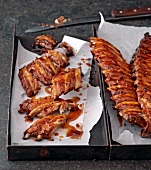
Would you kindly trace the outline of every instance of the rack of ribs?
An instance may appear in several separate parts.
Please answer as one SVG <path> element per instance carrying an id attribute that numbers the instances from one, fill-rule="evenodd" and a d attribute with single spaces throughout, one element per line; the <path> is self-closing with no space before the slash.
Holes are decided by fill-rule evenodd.
<path id="1" fill-rule="evenodd" d="M 131 62 L 133 70 L 133 75 L 135 79 L 136 90 L 138 98 L 138 102 L 140 103 L 142 110 L 143 113 L 142 116 L 145 120 L 147 124 L 146 125 L 142 131 L 142 137 L 147 137 L 151 132 L 151 35 L 148 34 L 150 33 L 146 33 L 140 42 L 140 43 L 135 53 L 132 58 Z"/>
<path id="2" fill-rule="evenodd" d="M 102 72 L 105 76 L 105 82 L 107 83 L 108 87 L 107 89 L 110 91 L 111 95 L 111 100 L 113 100 L 115 104 L 114 106 L 122 117 L 133 125 L 137 125 L 143 128 L 146 124 L 145 120 L 142 117 L 142 111 L 139 103 L 137 98 L 136 89 L 134 85 L 134 80 L 133 80 L 131 68 L 130 64 L 127 64 L 125 60 L 119 50 L 114 46 L 112 44 L 101 38 L 94 37 L 90 37 L 90 40 L 91 52 L 94 57 L 98 62 L 98 64 L 101 68 Z"/>

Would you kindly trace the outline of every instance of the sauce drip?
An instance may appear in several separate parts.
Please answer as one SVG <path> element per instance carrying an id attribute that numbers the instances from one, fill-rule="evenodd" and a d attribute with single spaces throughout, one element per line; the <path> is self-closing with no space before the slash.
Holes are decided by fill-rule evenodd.
<path id="1" fill-rule="evenodd" d="M 58 133 L 54 133 L 55 137 L 56 136 L 60 135 Z"/>
<path id="2" fill-rule="evenodd" d="M 87 61 L 92 59 L 90 58 L 81 58 L 82 61 L 86 61 L 87 59 Z M 85 56 L 85 55 L 84 54 L 84 56 Z"/>
<path id="3" fill-rule="evenodd" d="M 121 128 L 123 124 L 123 120 L 122 115 L 121 117 L 118 113 L 117 116 L 117 117 L 120 124 L 120 126 Z"/>
<path id="4" fill-rule="evenodd" d="M 63 136 L 59 136 L 60 139 L 65 138 Z"/>
<path id="5" fill-rule="evenodd" d="M 90 63 L 86 63 L 87 66 L 90 67 L 91 67 L 91 64 Z"/>
<path id="6" fill-rule="evenodd" d="M 74 139 L 80 139 L 83 133 L 82 129 L 81 131 L 77 130 L 74 126 L 69 125 L 70 127 L 67 132 L 66 136 Z M 69 124 L 69 123 L 68 122 L 68 124 Z"/>
<path id="7" fill-rule="evenodd" d="M 68 123 L 69 122 L 76 120 L 80 115 L 81 115 L 82 111 L 80 108 L 76 107 L 72 109 L 71 109 L 67 116 Z"/>
<path id="8" fill-rule="evenodd" d="M 70 122 L 76 120 L 81 114 L 82 113 L 82 109 L 78 108 L 78 106 L 74 108 L 70 110 L 70 111 L 67 116 L 67 121 L 68 119 L 67 123 L 66 123 L 61 127 L 68 130 L 67 131 L 66 136 L 74 139 L 78 139 L 81 138 L 81 137 L 83 133 L 82 128 L 82 126 L 80 130 L 77 130 L 74 126 L 70 125 Z"/>
<path id="9" fill-rule="evenodd" d="M 83 133 L 82 129 L 81 131 L 76 129 L 75 127 L 70 125 L 68 121 L 63 127 L 63 128 L 68 129 L 68 130 L 66 134 L 66 136 L 71 138 L 74 139 L 80 139 Z"/>
<path id="10" fill-rule="evenodd" d="M 81 99 L 77 96 L 73 96 L 75 97 L 72 97 L 72 99 L 67 99 L 66 101 L 70 102 L 68 103 L 73 103 L 77 104 L 77 102 Z"/>
<path id="11" fill-rule="evenodd" d="M 45 88 L 46 93 L 51 94 L 50 87 L 49 86 Z"/>
<path id="12" fill-rule="evenodd" d="M 73 98 L 71 99 L 73 103 L 76 103 L 81 100 L 80 99 L 78 96 L 73 96 L 75 97 L 71 97 Z"/>

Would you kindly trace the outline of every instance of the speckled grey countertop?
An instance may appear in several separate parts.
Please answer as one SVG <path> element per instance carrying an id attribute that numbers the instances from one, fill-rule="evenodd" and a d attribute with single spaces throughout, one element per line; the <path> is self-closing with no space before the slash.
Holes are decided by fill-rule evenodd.
<path id="1" fill-rule="evenodd" d="M 13 25 L 16 24 L 16 31 L 18 35 L 24 34 L 24 31 L 36 23 L 40 23 L 45 22 L 49 23 L 61 15 L 63 15 L 67 18 L 72 17 L 78 17 L 83 16 L 96 15 L 100 11 L 105 15 L 109 15 L 112 8 L 123 9 L 127 7 L 151 6 L 151 0 L 137 0 L 133 1 L 121 0 L 105 0 L 107 1 L 99 0 L 80 0 L 82 1 L 74 0 L 33 0 L 1 0 L 0 3 L 0 170 L 20 170 L 29 169 L 33 170 L 50 169 L 66 169 L 88 169 L 130 169 L 151 169 L 151 160 L 121 160 L 111 161 L 107 160 L 91 161 L 31 161 L 8 161 L 7 158 L 7 148 L 6 150 L 8 111 L 8 104 L 10 87 L 9 83 L 10 79 L 12 40 Z M 91 35 L 91 24 L 78 26 L 63 28 L 51 31 L 52 35 L 68 34 L 69 35 Z M 127 25 L 144 26 L 151 26 L 151 18 L 142 20 L 131 21 L 123 21 L 119 23 Z"/>

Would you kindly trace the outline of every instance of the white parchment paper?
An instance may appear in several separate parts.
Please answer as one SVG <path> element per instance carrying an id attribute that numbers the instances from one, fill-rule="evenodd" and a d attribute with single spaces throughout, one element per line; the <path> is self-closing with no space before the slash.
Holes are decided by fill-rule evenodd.
<path id="1" fill-rule="evenodd" d="M 129 63 L 135 51 L 138 46 L 140 41 L 144 36 L 145 33 L 148 32 L 151 34 L 151 28 L 149 27 L 142 27 L 126 26 L 118 24 L 114 24 L 104 21 L 104 19 L 101 13 L 100 12 L 101 18 L 101 22 L 98 31 L 98 36 L 108 41 L 117 47 L 121 52 L 123 56 L 126 60 Z M 112 114 L 112 111 L 109 111 L 110 115 L 112 131 L 112 139 L 115 141 L 125 145 L 136 144 L 151 144 L 151 139 L 149 138 L 141 138 L 140 133 L 141 129 L 140 128 L 135 126 L 131 126 L 128 122 L 125 121 L 122 123 L 127 125 L 121 127 L 117 118 L 117 115 Z"/>
<path id="2" fill-rule="evenodd" d="M 59 135 L 57 136 L 53 135 L 52 137 L 55 141 L 51 141 L 44 138 L 41 142 L 36 142 L 32 139 L 24 140 L 22 139 L 23 133 L 30 125 L 34 123 L 25 122 L 24 118 L 25 114 L 18 113 L 19 105 L 21 103 L 28 98 L 26 95 L 24 90 L 21 85 L 18 75 L 19 68 L 20 68 L 26 65 L 37 57 L 41 57 L 27 50 L 21 45 L 20 40 L 18 43 L 17 59 L 16 64 L 13 86 L 11 105 L 11 144 L 14 145 L 88 145 L 90 137 L 90 131 L 100 118 L 102 113 L 103 106 L 102 105 L 102 101 L 100 97 L 100 91 L 99 87 L 93 87 L 89 84 L 88 84 L 90 72 L 90 68 L 87 63 L 89 62 L 91 64 L 92 60 L 92 56 L 90 50 L 89 43 L 85 41 L 74 38 L 75 37 L 64 36 L 63 40 L 73 47 L 74 49 L 75 56 L 70 58 L 70 65 L 67 67 L 73 68 L 77 68 L 79 63 L 81 63 L 82 71 L 84 75 L 83 80 L 82 88 L 78 92 L 73 90 L 65 95 L 60 96 L 61 98 L 66 99 L 70 99 L 75 96 L 81 97 L 78 103 L 84 105 L 83 113 L 74 121 L 69 124 L 74 126 L 78 123 L 83 125 L 83 134 L 81 139 L 72 139 L 66 136 L 66 131 L 60 128 L 57 132 Z M 36 98 L 49 95 L 45 91 L 45 87 L 43 84 L 41 89 L 36 96 Z M 35 121 L 38 119 L 36 118 L 33 120 Z M 60 136 L 64 136 L 61 139 Z"/>

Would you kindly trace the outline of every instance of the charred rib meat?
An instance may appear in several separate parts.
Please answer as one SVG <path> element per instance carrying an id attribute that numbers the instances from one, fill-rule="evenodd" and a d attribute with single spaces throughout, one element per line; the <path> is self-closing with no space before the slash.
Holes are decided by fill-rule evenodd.
<path id="1" fill-rule="evenodd" d="M 41 57 L 37 58 L 29 64 L 21 69 L 20 68 L 19 73 L 18 75 L 22 84 L 23 87 L 26 92 L 28 97 L 30 97 L 36 94 L 40 89 L 40 85 L 37 80 L 38 80 L 44 84 L 46 85 L 50 85 L 51 81 L 53 76 L 57 74 L 61 69 L 62 68 L 66 67 L 69 63 L 69 59 L 64 55 L 56 51 L 52 50 L 51 50 L 46 53 L 44 53 Z"/>
<path id="2" fill-rule="evenodd" d="M 144 119 L 140 116 L 142 116 L 142 111 L 139 104 L 137 99 L 136 90 L 134 86 L 134 81 L 132 76 L 132 72 L 129 63 L 128 65 L 118 49 L 108 42 L 100 38 L 92 37 L 90 37 L 90 45 L 92 48 L 91 52 L 97 61 L 98 61 L 98 65 L 101 67 L 102 71 L 106 78 L 106 80 L 105 80 L 108 85 L 108 89 L 111 93 L 112 95 L 111 99 L 115 102 L 115 106 L 114 107 L 118 110 L 120 115 L 125 119 L 132 124 L 136 124 L 142 127 L 145 123 Z"/>
<path id="3" fill-rule="evenodd" d="M 41 87 L 37 80 L 28 70 L 26 66 L 22 67 L 24 68 L 19 69 L 19 71 L 18 75 L 20 79 L 21 83 L 23 87 L 26 92 L 27 96 L 30 97 L 36 94 L 38 91 L 39 89 L 40 91 Z"/>
<path id="4" fill-rule="evenodd" d="M 64 42 L 61 43 L 57 46 L 60 48 L 65 48 L 66 52 L 66 54 L 69 58 L 69 56 L 73 56 L 74 54 L 73 49 L 68 43 Z"/>
<path id="5" fill-rule="evenodd" d="M 36 99 L 28 99 L 21 104 L 20 103 L 20 108 L 19 112 L 22 113 L 26 112 L 27 114 L 26 118 L 28 117 L 30 119 L 34 117 L 35 116 L 39 117 L 37 118 L 43 118 L 41 117 L 47 116 L 54 112 L 54 111 L 59 110 L 59 111 L 61 114 L 66 111 L 71 109 L 71 108 L 75 106 L 75 104 L 69 100 L 64 100 L 59 98 L 59 99 L 51 101 L 53 100 L 48 96 L 48 97 Z"/>
<path id="6" fill-rule="evenodd" d="M 54 73 L 49 64 L 48 60 L 50 59 L 47 58 L 45 59 L 42 57 L 38 58 L 37 58 L 27 66 L 29 71 L 34 75 L 35 78 L 36 76 L 37 80 L 38 80 L 43 83 L 43 84 L 48 85 L 51 83 L 52 75 L 53 77 Z"/>
<path id="7" fill-rule="evenodd" d="M 69 64 L 69 60 L 66 55 L 63 54 L 55 50 L 49 50 L 44 54 L 42 55 L 46 57 L 47 57 L 57 65 L 62 68 L 68 65 Z"/>
<path id="8" fill-rule="evenodd" d="M 142 137 L 144 137 L 148 136 L 151 132 L 151 35 L 148 34 L 150 33 L 146 33 L 144 36 L 144 37 L 140 42 L 139 46 L 138 47 L 136 50 L 135 54 L 134 54 L 131 62 L 133 66 L 133 76 L 136 78 L 135 83 L 137 87 L 136 91 L 137 93 L 138 98 L 138 102 L 140 103 L 143 113 L 142 115 L 145 120 L 147 123 L 147 124 L 142 131 Z"/>
<path id="9" fill-rule="evenodd" d="M 57 43 L 56 40 L 55 40 L 49 35 L 40 35 L 36 37 L 35 40 L 34 39 L 36 45 L 42 48 L 48 49 L 51 50 L 55 47 Z"/>
<path id="10" fill-rule="evenodd" d="M 52 135 L 59 127 L 65 123 L 67 118 L 66 114 L 61 114 L 59 115 L 50 115 L 42 118 L 38 120 L 32 125 L 24 132 L 24 136 L 23 139 L 27 139 L 31 136 L 36 137 L 37 142 L 38 141 L 41 141 L 43 138 L 50 139 Z"/>
<path id="11" fill-rule="evenodd" d="M 27 66 L 29 71 L 40 81 L 44 84 L 47 85 L 49 85 L 51 82 L 53 76 L 58 73 L 60 69 L 68 65 L 68 58 L 64 55 L 54 50 L 49 50 L 48 52 L 44 54 L 39 58 L 37 58 Z"/>
<path id="12" fill-rule="evenodd" d="M 52 84 L 49 88 L 50 93 L 52 98 L 55 99 L 59 97 L 60 95 L 65 94 L 70 91 L 74 89 L 77 89 L 81 87 L 82 85 L 81 69 L 79 68 L 70 68 L 66 71 L 63 71 L 56 75 L 52 78 Z"/>
<path id="13" fill-rule="evenodd" d="M 43 103 L 47 103 L 53 101 L 53 98 L 50 96 L 45 96 L 47 97 L 42 97 L 37 99 L 35 98 L 28 99 L 24 101 L 24 102 L 19 105 L 20 107 L 21 108 L 17 111 L 21 113 L 27 112 L 25 113 L 29 113 L 34 109 L 40 105 L 45 104 Z"/>

